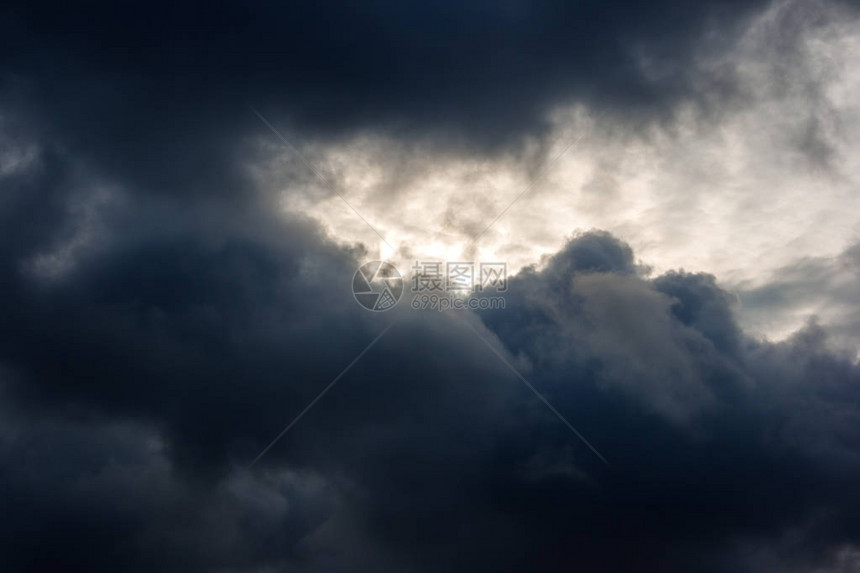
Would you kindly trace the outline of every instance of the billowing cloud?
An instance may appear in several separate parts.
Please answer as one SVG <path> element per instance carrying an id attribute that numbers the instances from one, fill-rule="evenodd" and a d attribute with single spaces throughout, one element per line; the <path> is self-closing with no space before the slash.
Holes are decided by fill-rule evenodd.
<path id="1" fill-rule="evenodd" d="M 359 237 L 374 251 L 408 265 L 417 258 L 501 260 L 516 270 L 558 250 L 573 230 L 605 229 L 629 242 L 657 273 L 679 268 L 715 274 L 732 291 L 765 284 L 771 274 L 809 258 L 832 258 L 860 240 L 857 165 L 860 137 L 857 101 L 860 43 L 856 13 L 831 3 L 777 2 L 757 13 L 737 30 L 735 41 L 704 41 L 698 44 L 688 70 L 704 85 L 720 82 L 732 86 L 731 93 L 706 89 L 703 96 L 682 98 L 665 114 L 633 122 L 609 106 L 580 101 L 547 109 L 547 137 L 525 137 L 520 145 L 494 156 L 477 156 L 414 141 L 407 145 L 381 134 L 362 134 L 331 145 L 307 145 L 303 150 L 338 189 L 383 234 L 394 250 L 383 244 L 328 187 L 312 180 L 306 188 L 267 178 L 273 190 L 283 190 L 283 208 L 313 215 L 336 237 L 349 242 Z M 784 307 L 769 321 L 746 322 L 757 334 L 782 339 L 808 319 Z M 308 173 L 305 164 L 281 163 L 271 171 Z M 267 132 L 273 146 L 281 144 Z"/>
<path id="2" fill-rule="evenodd" d="M 131 9 L 10 6 L 0 13 L 0 66 L 0 557 L 8 571 L 589 571 L 856 572 L 860 550 L 860 369 L 853 354 L 833 349 L 856 341 L 856 243 L 851 236 L 853 195 L 855 14 L 844 4 L 681 3 L 533 4 L 372 4 L 352 7 L 140 5 Z M 386 254 L 398 264 L 423 256 L 507 259 L 511 273 L 505 309 L 436 313 L 399 306 L 385 313 L 368 313 L 353 301 L 350 285 L 356 267 L 381 253 L 380 241 L 333 191 L 341 191 L 396 247 Z M 483 231 L 496 213 L 537 178 L 522 211 Z M 793 313 L 777 342 L 758 337 L 758 325 L 775 313 Z M 285 147 L 246 107 L 250 103 L 283 129 L 302 156 Z M 789 230 L 824 223 L 824 240 L 791 243 Z M 737 267 L 721 263 L 746 249 L 752 254 Z M 300 421 L 273 444 L 273 439 L 303 411 Z M 574 140 L 577 153 L 554 160 Z"/>
<path id="3" fill-rule="evenodd" d="M 581 235 L 546 263 L 511 280 L 507 309 L 483 316 L 426 314 L 403 308 L 395 316 L 367 314 L 351 300 L 346 288 L 359 255 L 330 244 L 306 222 L 281 222 L 259 210 L 247 219 L 228 210 L 215 214 L 185 213 L 178 228 L 137 207 L 133 222 L 116 214 L 103 217 L 102 246 L 87 249 L 72 269 L 51 281 L 7 265 L 3 338 L 5 424 L 3 429 L 4 553 L 13 570 L 334 570 L 558 570 L 574 564 L 605 570 L 682 570 L 705 563 L 714 570 L 765 570 L 772 553 L 826 567 L 850 559 L 860 517 L 856 512 L 858 366 L 829 352 L 813 327 L 778 345 L 754 342 L 742 335 L 731 318 L 733 299 L 708 276 L 677 273 L 644 279 L 630 248 L 604 232 Z M 252 469 L 248 463 L 375 335 L 399 316 L 399 322 L 305 418 Z M 465 321 L 509 357 L 610 461 L 607 468 L 553 416 L 483 344 Z M 101 550 L 82 550 L 82 537 Z"/>

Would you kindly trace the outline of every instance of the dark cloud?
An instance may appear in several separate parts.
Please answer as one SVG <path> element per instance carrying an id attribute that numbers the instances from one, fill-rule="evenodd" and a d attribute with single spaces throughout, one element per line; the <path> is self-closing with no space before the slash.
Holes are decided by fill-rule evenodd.
<path id="1" fill-rule="evenodd" d="M 610 571 L 761 571 L 776 560 L 823 565 L 849 557 L 860 526 L 857 495 L 857 366 L 825 350 L 820 329 L 809 328 L 783 344 L 754 343 L 741 334 L 730 317 L 732 300 L 709 276 L 672 273 L 650 280 L 640 276 L 631 248 L 604 232 L 582 234 L 549 260 L 511 280 L 507 310 L 482 316 L 422 314 L 406 309 L 380 315 L 366 313 L 352 301 L 347 286 L 361 253 L 332 246 L 308 221 L 275 219 L 263 199 L 243 213 L 186 205 L 165 214 L 157 204 L 117 196 L 100 211 L 101 228 L 59 274 L 46 279 L 23 264 L 79 224 L 57 189 L 74 187 L 74 177 L 61 160 L 48 156 L 10 177 L 4 215 L 12 224 L 3 254 L 3 327 L 0 333 L 4 404 L 2 454 L 4 561 L 10 571 L 76 570 L 253 571 L 453 570 L 552 571 L 577 567 Z M 466 320 L 504 353 L 611 461 L 607 468 L 559 422 L 475 336 Z M 399 322 L 300 423 L 251 470 L 249 461 L 378 333 L 399 316 Z M 32 211 L 27 194 L 57 199 L 49 210 Z"/>
<path id="2" fill-rule="evenodd" d="M 505 311 L 445 315 L 398 310 L 369 314 L 353 302 L 348 286 L 365 248 L 337 246 L 313 221 L 284 213 L 247 169 L 271 157 L 248 141 L 261 127 L 242 106 L 249 100 L 318 138 L 367 127 L 411 137 L 443 131 L 474 146 L 536 130 L 548 105 L 574 98 L 642 111 L 661 109 L 690 94 L 684 79 L 703 27 L 713 22 L 729 30 L 755 3 L 705 4 L 398 4 L 263 6 L 144 4 L 127 9 L 21 5 L 3 8 L 0 109 L 0 554 L 5 571 L 606 571 L 767 571 L 777 569 L 850 571 L 855 566 L 860 526 L 857 363 L 827 349 L 826 332 L 814 323 L 780 344 L 752 340 L 734 322 L 731 297 L 710 276 L 673 272 L 650 280 L 629 246 L 605 232 L 580 233 L 559 252 L 512 278 Z M 508 359 L 610 460 L 608 468 L 566 428 L 475 335 L 474 329 Z M 248 465 L 270 441 L 393 320 L 398 322 L 258 464 Z"/>
<path id="3" fill-rule="evenodd" d="M 766 3 L 754 0 L 726 2 L 662 2 L 645 6 L 635 2 L 482 2 L 465 5 L 456 2 L 290 3 L 138 3 L 130 6 L 96 3 L 83 7 L 57 3 L 13 3 L 0 12 L 2 104 L 10 115 L 29 118 L 42 133 L 79 155 L 97 162 L 105 175 L 125 175 L 125 183 L 149 191 L 207 195 L 235 193 L 234 155 L 237 142 L 262 128 L 245 106 L 253 103 L 282 127 L 298 129 L 305 138 L 327 137 L 362 129 L 408 136 L 444 136 L 445 144 L 463 150 L 510 144 L 524 134 L 540 131 L 552 106 L 580 100 L 627 115 L 667 112 L 680 100 L 704 96 L 701 82 L 688 81 L 695 70 L 695 54 L 703 35 L 732 37 L 738 22 Z"/>

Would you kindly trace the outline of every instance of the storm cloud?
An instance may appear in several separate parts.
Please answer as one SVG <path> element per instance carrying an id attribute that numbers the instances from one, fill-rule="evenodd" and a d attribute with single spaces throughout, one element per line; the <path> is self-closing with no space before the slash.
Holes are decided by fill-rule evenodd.
<path id="1" fill-rule="evenodd" d="M 453 158 L 475 164 L 478 173 L 507 160 L 535 178 L 552 158 L 552 110 L 572 104 L 634 138 L 677 127 L 678 112 L 691 104 L 719 130 L 721 113 L 749 95 L 733 75 L 703 74 L 702 57 L 731 47 L 774 6 L 751 2 L 402 4 L 209 5 L 148 3 L 129 7 L 14 4 L 0 10 L 0 493 L 0 562 L 4 571 L 342 571 L 854 572 L 860 569 L 860 370 L 851 346 L 857 341 L 856 245 L 838 257 L 776 267 L 767 284 L 723 283 L 720 275 L 654 267 L 615 232 L 571 228 L 561 248 L 510 272 L 504 310 L 416 312 L 405 301 L 387 313 L 368 313 L 352 299 L 351 277 L 379 247 L 294 206 L 304 194 L 318 192 L 319 176 L 250 112 L 249 104 L 324 155 L 343 149 L 398 149 L 373 197 L 405 220 L 411 208 L 400 185 L 449 168 Z M 776 341 L 744 329 L 772 308 L 805 308 L 811 298 L 827 301 L 849 317 L 840 323 L 823 315 Z M 473 237 L 483 229 L 463 213 L 472 208 L 491 219 L 487 205 L 458 194 L 447 205 L 444 232 Z M 811 125 L 804 155 L 829 176 L 838 170 L 838 156 Z M 588 180 L 602 211 L 615 209 L 617 180 L 606 162 Z M 851 7 L 837 3 L 788 10 L 790 18 L 849 13 Z M 357 177 L 334 177 L 334 190 L 376 175 L 371 161 Z M 278 441 L 272 441 L 301 412 L 303 418 Z M 589 442 L 570 431 L 541 396 Z"/>

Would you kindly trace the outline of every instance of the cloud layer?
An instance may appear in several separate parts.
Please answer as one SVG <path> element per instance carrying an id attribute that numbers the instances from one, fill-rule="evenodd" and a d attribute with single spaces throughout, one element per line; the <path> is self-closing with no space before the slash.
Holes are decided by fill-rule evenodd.
<path id="1" fill-rule="evenodd" d="M 848 247 L 835 262 L 812 251 L 799 267 L 780 260 L 740 286 L 740 299 L 710 274 L 674 270 L 639 241 L 556 218 L 522 227 L 524 246 L 496 236 L 497 253 L 529 263 L 510 281 L 505 310 L 441 313 L 412 311 L 405 303 L 388 313 L 367 313 L 348 290 L 355 268 L 379 252 L 360 220 L 326 219 L 319 209 L 338 200 L 245 109 L 250 102 L 307 143 L 298 147 L 341 187 L 364 191 L 361 212 L 391 213 L 392 235 L 420 223 L 434 197 L 444 206 L 426 241 L 398 243 L 396 256 L 483 254 L 461 246 L 508 195 L 462 191 L 487 174 L 515 187 L 542 173 L 554 156 L 559 135 L 594 129 L 590 169 L 560 163 L 537 198 L 559 213 L 566 180 L 595 214 L 611 214 L 633 184 L 606 163 L 625 141 L 654 144 L 620 162 L 623 174 L 697 141 L 688 158 L 709 158 L 710 134 L 732 130 L 771 100 L 743 92 L 757 83 L 703 72 L 701 56 L 744 52 L 759 26 L 808 12 L 752 2 L 684 4 L 515 3 L 462 5 L 373 3 L 355 7 L 139 5 L 134 10 L 9 6 L 0 15 L 0 142 L 0 557 L 6 571 L 352 572 L 357 571 L 854 572 L 860 567 L 860 368 L 852 355 L 831 349 L 828 326 L 812 321 L 777 343 L 752 337 L 737 318 L 818 298 L 855 310 L 856 247 Z M 829 173 L 849 170 L 827 122 L 817 124 L 812 114 L 800 155 Z M 639 212 L 656 231 L 669 228 L 692 175 L 668 170 L 665 211 L 655 204 Z M 252 467 L 252 459 L 387 327 L 388 331 L 310 411 Z M 512 365 L 609 461 L 605 464 L 527 388 Z M 845 23 L 834 60 L 851 61 L 854 31 Z M 830 85 L 852 119 L 845 73 Z M 845 6 L 826 3 L 809 14 L 847 15 Z M 856 321 L 846 320 L 837 337 L 856 337 Z M 790 89 L 784 105 L 805 108 Z"/>
<path id="2" fill-rule="evenodd" d="M 762 570 L 832 566 L 850 572 L 860 520 L 854 485 L 860 471 L 856 449 L 859 370 L 853 362 L 826 350 L 821 329 L 811 326 L 780 345 L 755 342 L 742 335 L 732 317 L 733 298 L 707 276 L 671 272 L 651 280 L 639 276 L 632 249 L 604 232 L 580 235 L 539 269 L 527 270 L 511 282 L 507 309 L 487 315 L 426 315 L 403 308 L 395 316 L 368 314 L 351 300 L 347 287 L 359 256 L 329 243 L 308 222 L 274 220 L 261 209 L 250 214 L 175 212 L 180 229 L 137 208 L 131 220 L 122 209 L 103 219 L 100 242 L 59 278 L 33 277 L 10 247 L 4 253 L 3 414 L 4 554 L 11 570 L 367 570 L 567 570 L 571 565 L 607 571 Z M 400 321 L 299 424 L 256 465 L 247 465 L 275 434 L 379 332 L 398 316 Z M 466 320 L 503 353 L 582 431 L 612 465 L 606 467 L 557 420 L 476 337 Z M 26 220 L 28 211 L 12 202 L 5 207 L 11 220 Z M 39 160 L 16 178 L 39 177 Z"/>

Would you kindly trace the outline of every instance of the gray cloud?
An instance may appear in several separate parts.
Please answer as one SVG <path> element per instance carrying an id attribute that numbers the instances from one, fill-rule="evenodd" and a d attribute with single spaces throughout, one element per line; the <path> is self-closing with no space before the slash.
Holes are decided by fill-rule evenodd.
<path id="1" fill-rule="evenodd" d="M 700 90 L 685 80 L 702 29 L 728 30 L 758 5 L 738 2 L 731 14 L 716 4 L 637 7 L 633 4 L 412 6 L 376 4 L 360 8 L 139 6 L 132 13 L 105 6 L 94 12 L 13 5 L 0 15 L 5 55 L 0 60 L 0 490 L 0 555 L 8 571 L 567 571 L 573 569 L 608 571 L 852 571 L 860 539 L 858 364 L 828 347 L 826 328 L 811 324 L 778 344 L 748 337 L 735 320 L 735 299 L 710 275 L 674 271 L 652 278 L 631 247 L 605 231 L 584 232 L 511 280 L 505 311 L 454 314 L 366 313 L 352 299 L 348 283 L 368 248 L 340 244 L 309 217 L 284 212 L 272 187 L 301 188 L 309 175 L 260 180 L 260 166 L 283 160 L 278 152 L 253 140 L 260 127 L 237 104 L 250 96 L 316 141 L 369 129 L 384 131 L 405 146 L 438 133 L 469 156 L 541 131 L 541 115 L 556 102 L 576 97 L 617 114 L 626 106 L 651 119 Z M 247 465 L 373 338 L 397 318 L 394 328 L 252 469 Z M 474 335 L 475 327 L 610 460 L 604 466 Z M 813 287 L 788 274 L 783 282 L 802 296 Z M 854 249 L 844 254 L 845 270 L 858 261 Z M 471 228 L 452 212 L 451 227 Z M 421 176 L 410 169 L 390 181 Z"/>
<path id="2" fill-rule="evenodd" d="M 737 292 L 743 304 L 743 311 L 739 316 L 748 327 L 761 331 L 769 328 L 784 331 L 799 320 L 814 321 L 826 324 L 830 345 L 836 350 L 856 355 L 858 337 L 860 333 L 860 270 L 858 266 L 858 245 L 853 245 L 835 257 L 807 257 L 779 269 L 755 282 L 749 281 L 739 284 Z"/>
<path id="3" fill-rule="evenodd" d="M 735 545 L 768 540 L 815 518 L 815 527 L 798 542 L 804 555 L 822 564 L 855 537 L 858 524 L 855 504 L 857 366 L 829 353 L 813 329 L 777 346 L 745 340 L 730 320 L 730 298 L 708 277 L 675 273 L 650 281 L 638 276 L 631 249 L 605 233 L 583 234 L 548 262 L 512 281 L 508 310 L 484 317 L 485 331 L 612 462 L 606 469 L 492 355 L 462 322 L 476 316 L 415 316 L 410 313 L 251 473 L 242 467 L 393 317 L 362 314 L 343 289 L 357 260 L 300 222 L 268 223 L 261 209 L 245 219 L 227 211 L 207 221 L 184 212 L 180 232 L 169 224 L 132 226 L 122 216 L 106 217 L 104 236 L 123 236 L 87 253 L 60 280 L 44 283 L 9 266 L 2 340 L 6 404 L 14 404 L 11 427 L 4 431 L 3 483 L 9 484 L 6 504 L 7 562 L 16 570 L 84 567 L 89 570 L 343 570 L 558 570 L 574 562 L 604 570 L 682 570 L 707 562 L 713 571 L 736 570 Z M 85 531 L 106 551 L 82 552 L 73 539 Z"/>

